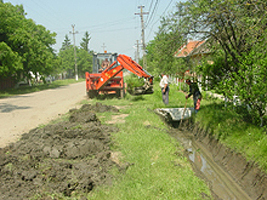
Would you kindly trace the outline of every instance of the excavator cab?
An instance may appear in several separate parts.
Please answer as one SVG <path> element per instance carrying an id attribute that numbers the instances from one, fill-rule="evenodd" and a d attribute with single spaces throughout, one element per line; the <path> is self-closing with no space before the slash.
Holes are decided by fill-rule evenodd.
<path id="1" fill-rule="evenodd" d="M 93 64 L 92 73 L 87 72 L 85 73 L 86 77 L 86 92 L 88 97 L 91 98 L 97 97 L 100 94 L 114 94 L 119 97 L 123 98 L 125 94 L 125 84 L 123 78 L 123 72 L 116 73 L 112 78 L 109 74 L 110 73 L 109 71 L 118 66 L 117 59 L 118 54 L 116 53 L 110 53 L 104 52 L 102 53 L 94 53 L 93 56 Z"/>
<path id="2" fill-rule="evenodd" d="M 91 72 L 96 73 L 102 73 L 102 71 L 115 61 L 116 61 L 118 54 L 116 53 L 96 53 L 94 54 L 93 55 L 93 71 Z"/>

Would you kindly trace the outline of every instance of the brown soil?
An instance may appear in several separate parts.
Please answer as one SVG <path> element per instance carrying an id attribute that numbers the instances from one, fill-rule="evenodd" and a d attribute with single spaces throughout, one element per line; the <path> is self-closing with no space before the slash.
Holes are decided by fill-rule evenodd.
<path id="1" fill-rule="evenodd" d="M 111 152 L 109 148 L 111 142 L 110 137 L 110 133 L 117 132 L 119 128 L 109 125 L 102 125 L 96 115 L 96 112 L 120 112 L 117 108 L 96 103 L 96 105 L 86 104 L 79 109 L 74 109 L 70 110 L 69 120 L 39 128 L 34 129 L 22 136 L 19 142 L 14 143 L 0 150 L 0 180 L 1 184 L 0 191 L 0 199 L 29 199 L 34 196 L 40 199 L 49 199 L 49 194 L 56 194 L 69 197 L 77 193 L 81 194 L 90 192 L 94 188 L 101 184 L 111 184 L 112 178 L 108 171 L 113 167 L 118 167 L 120 171 L 126 168 L 120 166 L 118 155 Z"/>
<path id="2" fill-rule="evenodd" d="M 245 157 L 239 153 L 235 152 L 235 151 L 228 148 L 220 143 L 219 141 L 215 139 L 208 133 L 199 128 L 197 124 L 193 125 L 191 121 L 187 119 L 184 123 L 182 128 L 187 131 L 188 136 L 200 143 L 202 147 L 206 147 L 206 152 L 209 152 L 214 161 L 222 167 L 235 181 L 249 196 L 252 199 L 263 200 L 267 199 L 267 174 L 262 172 L 256 163 L 251 161 L 247 161 Z M 196 172 L 199 174 L 202 172 Z"/>

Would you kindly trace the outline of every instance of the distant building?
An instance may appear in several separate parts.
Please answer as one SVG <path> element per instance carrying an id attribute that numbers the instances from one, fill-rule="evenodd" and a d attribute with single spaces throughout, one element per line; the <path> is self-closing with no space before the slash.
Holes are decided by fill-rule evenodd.
<path id="1" fill-rule="evenodd" d="M 186 44 L 182 45 L 175 53 L 174 56 L 178 58 L 190 57 L 191 58 L 202 58 L 200 57 L 205 56 L 209 54 L 210 54 L 210 50 L 208 49 L 207 48 L 205 39 L 204 41 L 193 41 L 189 40 Z"/>
<path id="2" fill-rule="evenodd" d="M 205 40 L 203 41 L 191 41 L 189 40 L 187 44 L 185 44 L 182 46 L 175 52 L 174 57 L 181 58 L 186 58 L 184 57 L 190 58 L 194 60 L 198 61 L 203 57 L 210 55 L 211 53 L 210 49 L 207 46 L 207 44 Z M 211 61 L 208 61 L 209 64 L 213 64 L 213 61 L 209 60 Z"/>
<path id="3" fill-rule="evenodd" d="M 201 41 L 200 40 L 192 41 L 194 40 L 189 40 L 186 44 L 182 45 L 174 54 L 174 57 L 179 58 L 186 58 L 189 60 L 191 60 L 193 65 L 197 65 L 201 63 L 200 62 L 201 58 L 208 56 L 211 52 L 210 50 L 207 46 L 207 44 L 205 40 Z M 192 79 L 198 79 L 200 82 L 201 77 L 197 75 L 194 71 L 189 70 L 192 67 L 188 67 L 188 70 L 187 70 L 183 73 L 183 77 L 195 77 Z M 214 61 L 209 61 L 210 64 L 214 63 L 212 62 Z"/>

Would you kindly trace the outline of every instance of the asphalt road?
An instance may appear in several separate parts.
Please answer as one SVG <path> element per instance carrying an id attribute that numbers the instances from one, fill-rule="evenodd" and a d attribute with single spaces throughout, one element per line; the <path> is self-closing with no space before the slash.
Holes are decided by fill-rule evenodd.
<path id="1" fill-rule="evenodd" d="M 86 98 L 85 86 L 85 82 L 81 82 L 57 88 L 23 95 L 16 96 L 4 99 L 0 99 L 0 149 L 12 142 L 16 142 L 24 132 L 25 133 L 32 129 L 37 127 L 40 125 L 46 124 L 50 121 L 57 118 L 61 115 L 67 113 L 70 109 L 75 108 L 79 108 L 80 106 L 79 102 Z"/>

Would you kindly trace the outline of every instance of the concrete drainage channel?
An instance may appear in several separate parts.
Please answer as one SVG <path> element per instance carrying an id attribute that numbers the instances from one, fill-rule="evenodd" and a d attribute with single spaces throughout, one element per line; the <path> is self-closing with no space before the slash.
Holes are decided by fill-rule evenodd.
<path id="1" fill-rule="evenodd" d="M 226 172 L 214 161 L 212 156 L 208 150 L 200 143 L 194 140 L 191 134 L 186 134 L 186 131 L 182 131 L 178 129 L 180 121 L 178 120 L 190 118 L 193 112 L 193 108 L 187 108 L 187 110 L 183 111 L 183 108 L 179 109 L 175 108 L 168 108 L 166 109 L 156 109 L 155 112 L 163 117 L 167 121 L 172 123 L 170 124 L 176 124 L 176 128 L 172 128 L 171 135 L 174 137 L 181 143 L 186 150 L 186 153 L 191 162 L 194 169 L 200 177 L 205 179 L 209 184 L 212 191 L 215 199 L 232 200 L 249 200 L 251 199 L 233 179 L 230 175 Z"/>

